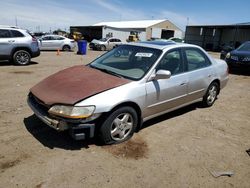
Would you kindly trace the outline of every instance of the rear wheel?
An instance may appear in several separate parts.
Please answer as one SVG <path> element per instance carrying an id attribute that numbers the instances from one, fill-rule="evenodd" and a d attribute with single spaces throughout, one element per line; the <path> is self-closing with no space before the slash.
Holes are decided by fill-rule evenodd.
<path id="1" fill-rule="evenodd" d="M 131 138 L 134 133 L 136 127 L 138 123 L 138 117 L 136 111 L 131 107 L 121 107 L 111 113 L 106 120 L 105 120 L 100 129 L 100 137 L 101 141 L 105 144 L 115 144 L 123 142 Z"/>
<path id="2" fill-rule="evenodd" d="M 212 82 L 208 88 L 206 93 L 204 97 L 203 98 L 203 102 L 204 106 L 208 107 L 212 106 L 217 98 L 217 96 L 219 92 L 219 87 L 218 83 L 214 82 Z"/>
<path id="3" fill-rule="evenodd" d="M 28 52 L 24 50 L 19 50 L 15 52 L 13 56 L 13 60 L 16 65 L 26 65 L 30 63 L 31 56 L 30 56 L 29 52 Z"/>
<path id="4" fill-rule="evenodd" d="M 70 46 L 66 45 L 64 45 L 62 49 L 64 51 L 70 51 L 70 49 L 71 51 Z"/>

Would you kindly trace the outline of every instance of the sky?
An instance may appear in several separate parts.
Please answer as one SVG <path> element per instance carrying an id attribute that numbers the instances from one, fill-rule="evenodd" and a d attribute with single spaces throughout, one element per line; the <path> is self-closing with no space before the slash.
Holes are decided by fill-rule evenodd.
<path id="1" fill-rule="evenodd" d="M 250 22 L 250 15 L 249 10 L 250 4 L 250 0 L 239 0 L 237 1 L 223 0 L 143 0 L 76 0 L 72 1 L 68 0 L 1 0 L 0 13 L 0 25 L 16 25 L 34 32 L 37 31 L 52 31 L 58 29 L 69 31 L 69 26 L 83 26 L 92 25 L 99 22 L 114 21 L 142 20 L 161 19 L 168 19 L 183 30 L 185 30 L 186 25 L 196 25 L 233 24 L 237 23 Z"/>

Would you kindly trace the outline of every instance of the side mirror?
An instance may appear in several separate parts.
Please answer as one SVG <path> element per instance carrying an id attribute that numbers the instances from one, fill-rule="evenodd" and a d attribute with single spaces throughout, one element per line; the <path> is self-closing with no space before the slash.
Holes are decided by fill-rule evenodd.
<path id="1" fill-rule="evenodd" d="M 159 70 L 152 76 L 151 76 L 150 80 L 156 80 L 165 79 L 169 79 L 171 76 L 171 72 L 167 70 Z"/>

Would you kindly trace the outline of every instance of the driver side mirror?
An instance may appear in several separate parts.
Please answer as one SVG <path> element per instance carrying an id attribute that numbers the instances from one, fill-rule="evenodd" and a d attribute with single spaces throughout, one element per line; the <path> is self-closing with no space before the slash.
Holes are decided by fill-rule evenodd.
<path id="1" fill-rule="evenodd" d="M 149 80 L 152 81 L 153 80 L 168 79 L 171 77 L 171 72 L 167 70 L 158 70 L 156 73 L 151 76 Z"/>

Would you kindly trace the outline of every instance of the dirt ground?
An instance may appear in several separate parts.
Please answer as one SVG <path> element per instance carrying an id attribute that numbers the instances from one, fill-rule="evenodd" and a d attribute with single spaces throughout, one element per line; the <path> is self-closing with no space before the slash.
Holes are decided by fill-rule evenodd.
<path id="1" fill-rule="evenodd" d="M 123 144 L 111 146 L 98 146 L 94 140 L 86 141 L 73 141 L 67 133 L 58 133 L 47 126 L 37 119 L 27 105 L 26 100 L 29 88 L 45 77 L 60 70 L 75 65 L 86 64 L 102 53 L 89 51 L 87 56 L 80 56 L 73 53 L 62 53 L 58 56 L 53 52 L 42 52 L 41 56 L 34 59 L 32 64 L 24 67 L 10 65 L 4 62 L 0 63 L 0 172 L 0 187 L 32 187 L 36 188 L 47 187 L 107 187 L 112 188 L 145 187 L 193 187 L 250 187 L 250 157 L 246 151 L 250 146 L 250 75 L 230 74 L 230 80 L 226 88 L 222 90 L 215 104 L 210 108 L 202 108 L 197 104 L 192 105 L 149 121 L 144 124 L 142 130 L 134 135 L 133 139 Z M 216 178 L 211 175 L 213 171 L 231 171 L 235 174 L 231 177 L 224 176 Z"/>

